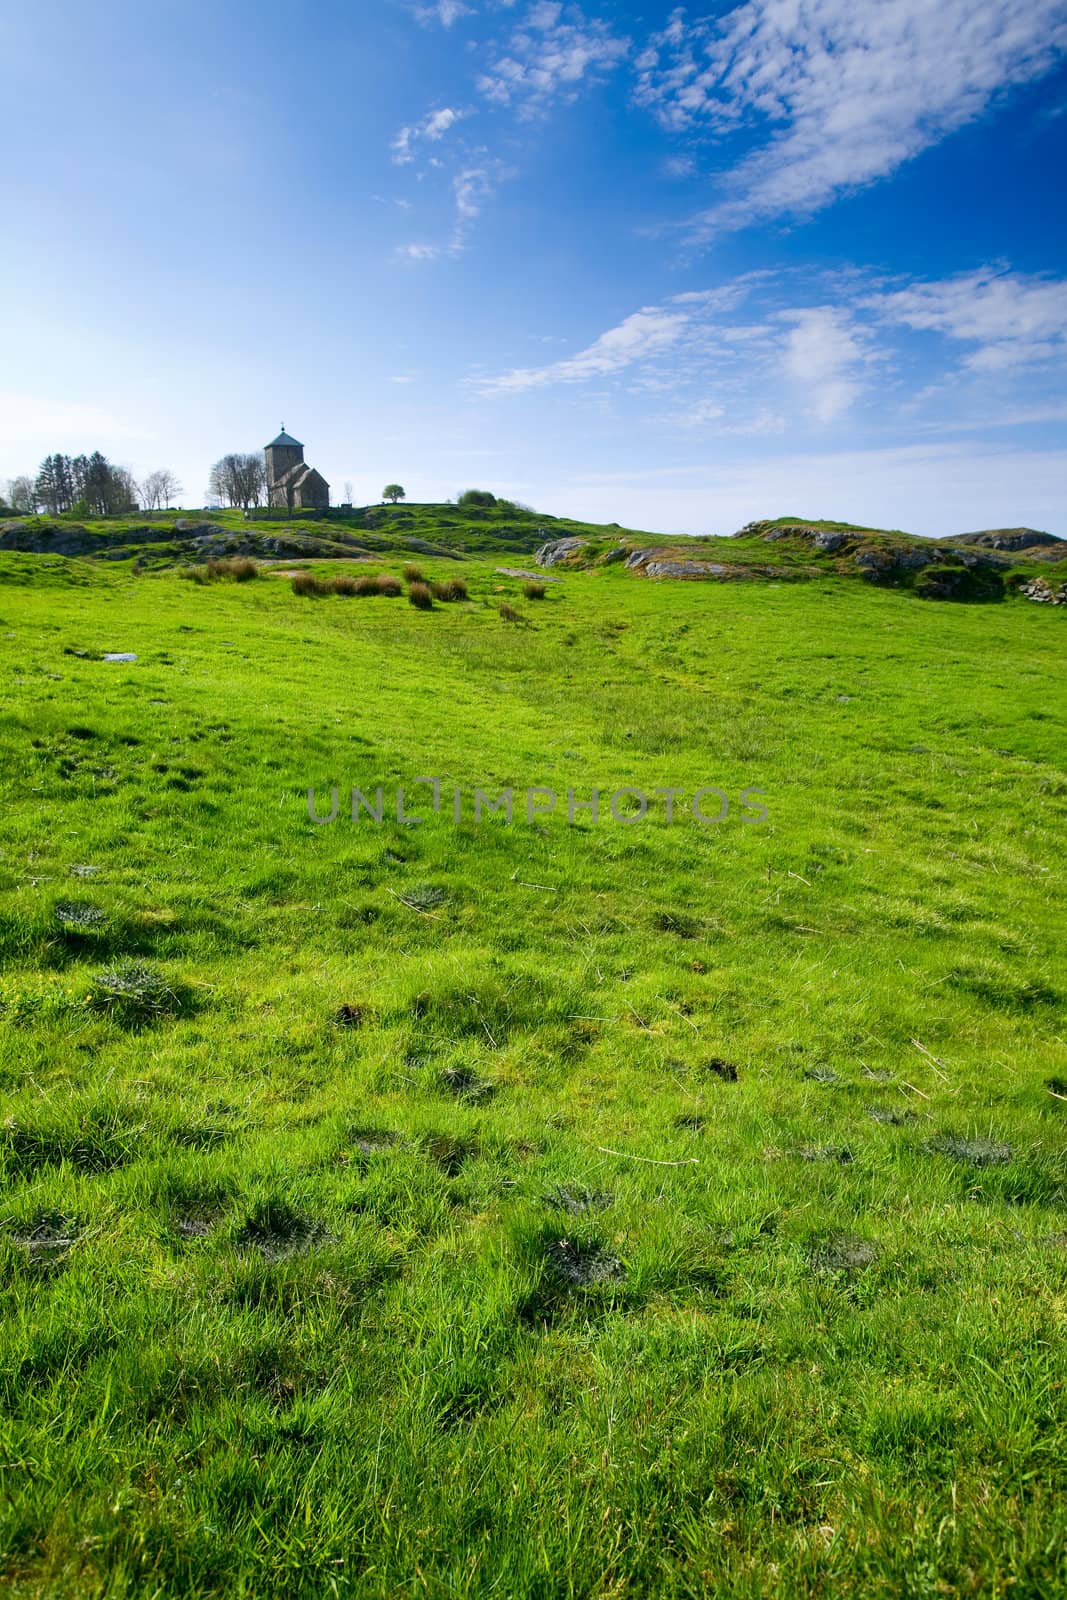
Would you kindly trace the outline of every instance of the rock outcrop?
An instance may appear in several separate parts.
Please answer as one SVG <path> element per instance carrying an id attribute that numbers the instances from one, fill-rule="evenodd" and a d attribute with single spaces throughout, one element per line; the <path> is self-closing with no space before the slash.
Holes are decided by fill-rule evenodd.
<path id="1" fill-rule="evenodd" d="M 549 567 L 569 561 L 588 545 L 589 541 L 581 538 L 570 537 L 548 542 L 538 549 L 534 558 L 537 565 Z"/>
<path id="2" fill-rule="evenodd" d="M 1045 578 L 1036 578 L 1019 586 L 1018 593 L 1025 598 L 1034 602 L 1058 606 L 1067 604 L 1067 582 L 1056 585 L 1049 583 Z"/>

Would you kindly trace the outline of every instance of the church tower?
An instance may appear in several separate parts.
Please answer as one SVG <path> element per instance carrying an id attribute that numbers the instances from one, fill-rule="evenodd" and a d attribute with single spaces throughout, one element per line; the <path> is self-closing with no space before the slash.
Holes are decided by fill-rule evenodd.
<path id="1" fill-rule="evenodd" d="M 274 503 L 270 492 L 290 469 L 304 463 L 304 445 L 284 431 L 284 424 L 280 433 L 264 448 L 268 491 L 268 503 Z"/>

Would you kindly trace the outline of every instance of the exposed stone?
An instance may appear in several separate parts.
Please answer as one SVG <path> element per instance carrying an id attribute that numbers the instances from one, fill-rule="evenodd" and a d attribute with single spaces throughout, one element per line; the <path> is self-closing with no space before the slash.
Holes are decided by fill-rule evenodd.
<path id="1" fill-rule="evenodd" d="M 653 578 L 662 577 L 692 578 L 719 577 L 730 573 L 731 569 L 723 564 L 707 562 L 664 560 L 665 561 L 652 560 L 645 563 L 644 570 L 646 575 Z"/>
<path id="2" fill-rule="evenodd" d="M 1015 551 L 1037 547 L 1055 547 L 1062 544 L 1067 555 L 1067 542 L 1049 533 L 1028 528 L 1017 528 L 982 531 L 955 536 L 955 540 L 996 550 Z"/>
<path id="3" fill-rule="evenodd" d="M 1018 593 L 1026 599 L 1039 603 L 1057 605 L 1067 604 L 1067 583 L 1051 584 L 1044 578 L 1036 578 L 1019 586 Z"/>
<path id="4" fill-rule="evenodd" d="M 850 535 L 842 532 L 820 531 L 815 536 L 813 542 L 815 548 L 823 553 L 835 553 L 849 543 Z"/>
<path id="5" fill-rule="evenodd" d="M 525 570 L 508 567 L 497 567 L 494 572 L 505 576 L 544 583 L 559 583 L 564 581 L 557 577 L 546 576 L 542 574 L 536 574 Z"/>
<path id="6" fill-rule="evenodd" d="M 572 537 L 548 542 L 535 553 L 535 562 L 541 566 L 553 566 L 569 560 L 588 544 L 588 540 Z"/>

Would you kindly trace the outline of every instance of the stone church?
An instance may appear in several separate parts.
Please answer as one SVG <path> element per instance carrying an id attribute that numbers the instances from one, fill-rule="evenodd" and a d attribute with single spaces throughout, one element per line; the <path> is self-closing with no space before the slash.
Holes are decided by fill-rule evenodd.
<path id="1" fill-rule="evenodd" d="M 272 506 L 294 509 L 327 509 L 330 503 L 328 483 L 317 470 L 304 463 L 304 446 L 285 431 L 283 426 L 281 432 L 265 448 L 268 503 Z"/>

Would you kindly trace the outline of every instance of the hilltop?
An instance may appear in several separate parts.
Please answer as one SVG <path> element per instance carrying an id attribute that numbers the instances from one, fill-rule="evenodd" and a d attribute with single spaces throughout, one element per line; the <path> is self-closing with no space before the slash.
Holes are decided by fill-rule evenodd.
<path id="1" fill-rule="evenodd" d="M 936 540 L 839 521 L 782 517 L 752 522 L 733 535 L 672 535 L 547 515 L 504 501 L 488 506 L 443 504 L 377 505 L 303 516 L 229 510 L 197 514 L 173 512 L 78 521 L 70 516 L 19 518 L 0 523 L 0 549 L 137 563 L 140 570 L 196 564 L 215 557 L 246 556 L 261 560 L 366 560 L 412 555 L 463 561 L 492 555 L 575 569 L 621 565 L 630 577 L 659 579 L 777 582 L 843 577 L 911 591 L 923 598 L 946 600 L 997 600 L 1012 592 L 1057 604 L 1067 602 L 1067 584 L 1048 581 L 1049 565 L 1067 557 L 1067 542 L 1042 531 L 1020 528 L 963 533 Z"/>

